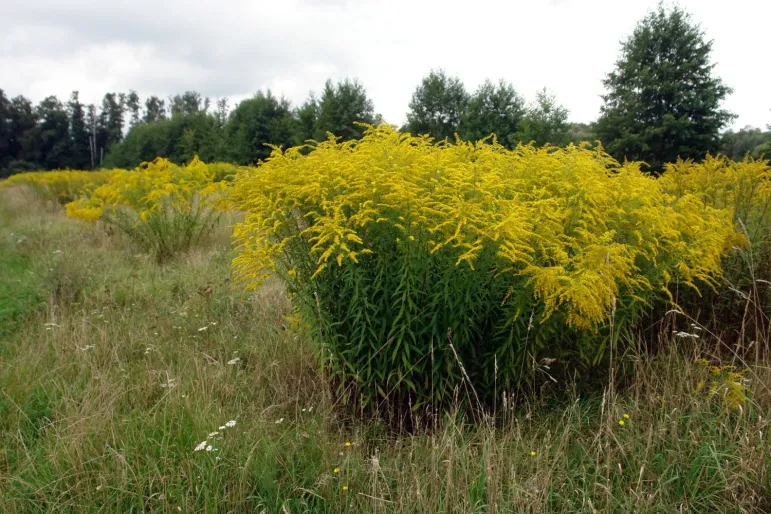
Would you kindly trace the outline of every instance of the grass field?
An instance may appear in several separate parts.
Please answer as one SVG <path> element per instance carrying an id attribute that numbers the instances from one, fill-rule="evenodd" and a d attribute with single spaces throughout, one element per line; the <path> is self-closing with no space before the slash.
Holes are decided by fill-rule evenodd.
<path id="1" fill-rule="evenodd" d="M 379 422 L 348 419 L 330 395 L 323 376 L 322 358 L 298 328 L 280 283 L 270 281 L 248 296 L 231 284 L 229 230 L 223 222 L 209 244 L 160 267 L 119 238 L 65 217 L 58 207 L 43 205 L 17 190 L 7 190 L 0 202 L 0 513 L 251 512 L 282 513 L 490 512 L 771 512 L 771 369 L 768 362 L 734 365 L 749 381 L 748 401 L 742 409 L 725 408 L 722 378 L 697 362 L 709 341 L 678 340 L 666 353 L 653 356 L 626 355 L 633 373 L 622 387 L 578 393 L 575 384 L 557 384 L 540 396 L 498 403 L 494 421 L 448 415 L 432 430 L 415 434 L 397 433 Z"/>

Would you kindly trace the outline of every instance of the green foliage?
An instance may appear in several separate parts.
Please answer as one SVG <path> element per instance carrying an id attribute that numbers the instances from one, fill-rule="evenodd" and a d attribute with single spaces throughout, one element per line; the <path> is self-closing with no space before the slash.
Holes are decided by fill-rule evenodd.
<path id="1" fill-rule="evenodd" d="M 165 101 L 153 95 L 149 97 L 145 100 L 145 111 L 143 119 L 144 123 L 154 123 L 166 119 Z"/>
<path id="2" fill-rule="evenodd" d="M 722 154 L 736 161 L 741 161 L 746 157 L 750 157 L 756 159 L 771 156 L 771 131 L 763 131 L 759 128 L 747 126 L 737 131 L 729 130 L 723 133 L 722 138 L 722 142 L 720 150 Z"/>
<path id="3" fill-rule="evenodd" d="M 459 78 L 449 76 L 441 69 L 431 71 L 423 80 L 413 93 L 408 112 L 406 130 L 414 134 L 429 134 L 438 141 L 446 139 L 454 140 L 455 134 L 459 132 L 463 115 L 469 102 L 469 96 Z M 479 111 L 484 101 L 478 98 L 476 110 Z M 507 90 L 498 90 L 499 94 L 506 96 L 511 92 Z M 490 93 L 482 92 L 482 97 Z M 483 121 L 474 122 L 483 125 Z"/>
<path id="4" fill-rule="evenodd" d="M 568 122 L 568 110 L 556 102 L 556 97 L 545 89 L 536 93 L 536 99 L 528 108 L 519 125 L 519 131 L 516 136 L 522 143 L 532 143 L 539 147 L 547 144 L 558 146 L 566 145 L 570 140 L 570 126 Z"/>
<path id="5" fill-rule="evenodd" d="M 239 103 L 231 113 L 225 129 L 227 136 L 227 144 L 229 148 L 229 160 L 245 165 L 255 164 L 269 156 L 271 152 L 269 145 L 274 145 L 288 147 L 294 142 L 293 136 L 294 122 L 288 100 L 276 98 L 268 89 L 267 93 L 258 92 L 255 96 Z"/>
<path id="6" fill-rule="evenodd" d="M 569 142 L 578 145 L 583 142 L 593 143 L 595 136 L 594 123 L 568 123 L 568 138 Z"/>
<path id="7" fill-rule="evenodd" d="M 181 115 L 151 123 L 140 123 L 129 131 L 125 138 L 110 151 L 104 161 L 104 166 L 111 168 L 133 168 L 144 162 L 149 162 L 158 157 L 163 157 L 178 163 L 191 162 L 196 155 L 207 161 L 224 160 L 225 146 L 224 136 L 215 119 L 204 112 L 187 115 Z"/>
<path id="8" fill-rule="evenodd" d="M 71 159 L 69 165 L 74 169 L 90 169 L 90 156 L 89 133 L 88 134 L 85 113 L 85 107 L 79 100 L 79 93 L 75 90 L 71 95 L 68 105 L 68 110 L 70 130 Z M 54 167 L 61 167 L 61 163 L 60 165 Z"/>
<path id="9" fill-rule="evenodd" d="M 719 131 L 735 117 L 719 106 L 730 90 L 713 72 L 714 64 L 709 60 L 713 42 L 706 41 L 700 27 L 692 23 L 688 14 L 677 6 L 668 11 L 661 3 L 656 9 L 639 22 L 631 36 L 623 43 L 620 57 L 616 64 L 616 70 L 607 75 L 604 84 L 607 90 L 601 115 L 596 126 L 596 133 L 611 155 L 620 160 L 624 159 L 645 161 L 655 172 L 662 171 L 664 163 L 676 161 L 679 157 L 701 159 L 709 152 L 715 152 L 719 147 L 720 138 Z"/>
<path id="10" fill-rule="evenodd" d="M 106 93 L 102 101 L 101 110 L 99 114 L 97 128 L 97 148 L 103 149 L 107 152 L 115 145 L 121 141 L 123 137 L 125 102 L 124 95 L 115 93 Z"/>
<path id="11" fill-rule="evenodd" d="M 365 130 L 355 123 L 375 123 L 374 105 L 368 97 L 365 89 L 362 84 L 355 80 L 346 79 L 335 84 L 328 80 L 325 85 L 318 102 L 317 115 L 314 125 L 314 138 L 319 141 L 327 139 L 327 133 L 331 133 L 345 141 L 361 138 Z M 307 107 L 300 112 L 300 121 L 302 125 L 306 125 L 313 108 L 313 98 L 311 98 Z"/>
<path id="12" fill-rule="evenodd" d="M 499 143 L 508 148 L 513 148 L 519 141 L 517 137 L 521 122 L 526 113 L 524 99 L 518 95 L 512 85 L 502 80 L 496 85 L 487 79 L 471 97 L 463 113 L 460 128 L 461 136 L 467 140 L 479 140 L 487 137 L 491 134 L 496 134 Z"/>

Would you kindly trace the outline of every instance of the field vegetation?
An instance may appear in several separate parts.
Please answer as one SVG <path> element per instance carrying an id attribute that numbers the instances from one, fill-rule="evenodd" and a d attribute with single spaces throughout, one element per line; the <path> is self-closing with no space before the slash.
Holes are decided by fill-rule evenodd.
<path id="1" fill-rule="evenodd" d="M 229 110 L 227 98 L 211 101 L 194 92 L 142 101 L 136 92 L 106 94 L 100 107 L 49 97 L 34 105 L 21 95 L 9 100 L 0 88 L 0 178 L 0 236 L 0 513 L 490 513 L 771 512 L 771 168 L 766 158 L 771 132 L 753 128 L 724 132 L 736 116 L 721 107 L 731 88 L 714 74 L 710 41 L 684 10 L 662 4 L 637 23 L 607 79 L 597 122 L 568 124 L 569 113 L 545 88 L 528 104 L 509 82 L 485 82 L 470 94 L 459 78 L 434 69 L 415 88 L 403 128 L 385 124 L 358 80 L 331 81 L 299 107 L 262 90 Z"/>
<path id="2" fill-rule="evenodd" d="M 217 214 L 207 234 L 159 263 L 151 250 L 101 216 L 75 220 L 57 200 L 59 193 L 15 180 L 0 190 L 0 258 L 7 270 L 0 283 L 0 485 L 2 512 L 768 512 L 771 489 L 769 443 L 768 283 L 759 276 L 767 271 L 768 164 L 717 159 L 673 165 L 661 180 L 643 176 L 631 164 L 619 168 L 600 151 L 577 148 L 550 151 L 524 147 L 517 151 L 465 144 L 435 147 L 380 127 L 357 147 L 327 141 L 312 153 L 278 153 L 260 169 L 240 169 L 232 202 L 216 203 Z M 362 281 L 379 268 L 368 259 L 385 252 L 384 272 L 411 259 L 435 273 L 451 273 L 472 288 L 474 274 L 494 267 L 507 235 L 491 236 L 482 220 L 508 219 L 515 191 L 487 190 L 475 170 L 494 175 L 501 160 L 523 173 L 506 181 L 528 192 L 527 171 L 536 164 L 572 184 L 538 198 L 575 221 L 595 207 L 579 203 L 584 180 L 618 206 L 617 236 L 637 207 L 654 214 L 667 207 L 669 237 L 646 269 L 647 255 L 619 271 L 617 291 L 610 279 L 591 282 L 624 299 L 624 278 L 672 266 L 671 279 L 645 291 L 660 290 L 656 301 L 639 298 L 642 324 L 629 323 L 618 346 L 612 346 L 607 303 L 599 306 L 597 318 L 571 324 L 569 296 L 536 294 L 537 284 L 510 259 L 507 273 L 539 314 L 532 331 L 580 330 L 602 359 L 585 363 L 570 350 L 550 361 L 538 355 L 527 387 L 488 388 L 478 374 L 491 365 L 503 376 L 505 363 L 467 358 L 462 345 L 477 332 L 462 327 L 474 301 L 439 315 L 460 318 L 452 335 L 413 333 L 410 345 L 432 341 L 445 352 L 454 344 L 441 371 L 423 370 L 447 391 L 441 402 L 431 399 L 430 381 L 406 390 L 407 409 L 372 409 L 340 384 L 360 380 L 359 389 L 378 382 L 350 372 L 362 355 L 374 355 L 384 375 L 410 376 L 402 360 L 379 360 L 375 349 L 344 345 L 332 295 L 351 307 L 349 276 Z M 323 189 L 330 215 L 297 216 L 293 233 L 255 206 L 293 199 L 292 209 L 306 209 Z M 437 205 L 415 202 L 425 181 L 436 185 L 435 197 L 478 224 L 471 233 L 446 223 Z M 145 168 L 114 172 L 108 181 L 81 188 L 74 206 L 103 199 L 99 187 L 140 184 Z M 223 195 L 231 189 L 210 167 L 196 162 L 190 171 L 164 162 L 149 165 L 176 169 L 155 186 L 173 194 L 176 177 L 198 170 L 208 178 L 196 188 L 222 182 Z M 608 227 L 585 224 L 552 237 L 570 247 L 570 237 L 616 248 L 620 243 L 594 232 Z M 378 162 L 395 170 L 378 181 L 383 197 L 371 203 L 365 167 Z M 375 228 L 356 222 L 352 199 L 358 190 L 362 204 L 385 211 L 368 213 Z M 718 268 L 679 265 L 691 253 L 715 256 Z M 443 180 L 469 180 L 462 197 L 441 196 Z M 415 205 L 430 221 L 414 224 L 400 219 L 405 205 Z M 114 206 L 136 213 L 135 226 L 142 226 L 144 205 L 122 201 Z M 565 273 L 587 261 L 574 250 L 566 249 Z M 418 164 L 437 162 L 447 174 L 422 177 Z M 704 269 L 698 280 L 702 296 L 684 285 L 693 269 Z M 246 293 L 240 277 L 248 269 L 262 280 Z M 736 301 L 745 307 L 739 319 L 721 317 L 719 299 L 730 314 Z M 425 301 L 441 278 L 432 279 L 411 302 Z M 333 235 L 316 248 L 295 246 L 304 238 L 322 241 L 325 229 Z M 645 233 L 623 240 L 631 248 L 645 248 Z M 543 252 L 534 252 L 529 266 L 545 266 Z M 256 235 L 264 238 L 263 253 L 251 254 Z M 571 341 L 544 337 L 554 351 Z M 158 204 L 168 216 L 189 214 Z M 467 257 L 484 233 L 483 250 Z M 317 318 L 302 306 L 312 297 Z M 637 230 L 658 231 L 654 219 Z M 710 246 L 715 237 L 735 245 Z M 348 227 L 333 250 L 334 235 Z M 716 309 L 699 310 L 709 300 Z M 522 210 L 540 205 L 523 201 Z"/>

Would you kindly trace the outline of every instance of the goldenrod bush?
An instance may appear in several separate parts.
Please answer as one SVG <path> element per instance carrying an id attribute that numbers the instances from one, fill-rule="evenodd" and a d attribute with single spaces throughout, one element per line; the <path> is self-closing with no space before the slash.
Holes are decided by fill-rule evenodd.
<path id="1" fill-rule="evenodd" d="M 363 408 L 403 409 L 445 405 L 458 397 L 482 403 L 534 379 L 542 363 L 577 372 L 602 361 L 653 302 L 670 299 L 670 285 L 676 282 L 696 288 L 714 283 L 720 273 L 720 259 L 736 240 L 729 211 L 708 205 L 694 195 L 671 196 L 635 163 L 619 165 L 600 149 L 519 147 L 512 151 L 488 142 L 434 145 L 430 139 L 401 134 L 383 125 L 369 128 L 361 141 L 318 143 L 307 156 L 301 147 L 275 151 L 262 167 L 239 173 L 231 196 L 246 218 L 233 230 L 238 252 L 233 264 L 237 277 L 254 286 L 270 273 L 277 273 L 285 282 L 299 312 L 329 357 L 334 384 Z"/>
<path id="2" fill-rule="evenodd" d="M 743 241 L 723 259 L 725 282 L 712 293 L 700 300 L 687 294 L 683 301 L 701 311 L 703 319 L 725 341 L 752 344 L 769 340 L 771 305 L 771 169 L 767 160 L 747 159 L 738 163 L 723 157 L 708 157 L 702 162 L 682 161 L 668 165 L 660 181 L 665 191 L 678 197 L 689 195 L 697 198 L 706 206 L 730 211 L 738 233 L 742 235 Z"/>
<path id="3" fill-rule="evenodd" d="M 4 187 L 25 186 L 32 190 L 37 196 L 44 200 L 56 201 L 61 204 L 69 203 L 108 181 L 117 170 L 82 171 L 78 170 L 60 170 L 44 172 L 27 172 L 13 175 L 0 184 Z"/>
<path id="4" fill-rule="evenodd" d="M 67 214 L 72 217 L 88 220 L 101 220 L 116 227 L 149 252 L 160 262 L 196 244 L 211 231 L 217 222 L 225 205 L 223 195 L 229 185 L 222 177 L 217 181 L 218 168 L 212 169 L 196 158 L 185 166 L 178 166 L 163 158 L 159 158 L 152 162 L 145 163 L 134 170 L 116 170 L 108 182 L 93 190 L 91 194 L 66 205 Z"/>
<path id="5" fill-rule="evenodd" d="M 233 182 L 237 174 L 244 167 L 224 162 L 213 162 L 206 164 L 208 170 L 211 175 L 212 182 Z"/>

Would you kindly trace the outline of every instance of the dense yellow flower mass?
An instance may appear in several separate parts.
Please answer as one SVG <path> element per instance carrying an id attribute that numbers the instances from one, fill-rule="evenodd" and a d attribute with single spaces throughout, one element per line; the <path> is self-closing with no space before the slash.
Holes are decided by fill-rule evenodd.
<path id="1" fill-rule="evenodd" d="M 302 244 L 313 258 L 313 278 L 330 266 L 340 266 L 376 251 L 372 237 L 389 237 L 390 244 L 432 254 L 449 248 L 456 257 L 456 265 L 474 269 L 477 258 L 486 251 L 495 253 L 498 273 L 525 276 L 535 296 L 546 305 L 544 320 L 557 309 L 564 310 L 569 325 L 589 329 L 607 321 L 618 298 L 658 290 L 664 291 L 675 278 L 689 284 L 712 281 L 720 272 L 720 256 L 735 239 L 728 212 L 705 204 L 693 195 L 669 195 L 655 179 L 642 173 L 637 163 L 618 165 L 605 152 L 572 146 L 565 148 L 539 148 L 523 145 L 512 151 L 488 142 L 434 145 L 427 139 L 401 134 L 384 125 L 370 130 L 364 140 L 345 143 L 323 142 L 307 157 L 297 148 L 275 153 L 263 167 L 242 173 L 233 195 L 238 208 L 248 213 L 244 223 L 235 228 L 241 251 L 235 262 L 239 277 L 253 282 L 265 276 L 285 254 L 287 247 Z"/>
<path id="2" fill-rule="evenodd" d="M 189 247 L 210 231 L 222 211 L 227 205 L 224 195 L 230 184 L 228 177 L 233 175 L 235 167 L 225 165 L 209 166 L 196 158 L 185 166 L 178 166 L 165 159 L 159 158 L 134 170 L 113 170 L 108 181 L 82 197 L 66 205 L 67 214 L 72 217 L 88 220 L 102 220 L 117 227 L 160 260 L 166 259 L 178 251 Z"/>
<path id="3" fill-rule="evenodd" d="M 228 183 L 224 181 L 214 182 L 214 176 L 208 166 L 196 158 L 185 166 L 178 166 L 165 159 L 159 158 L 134 170 L 114 170 L 110 176 L 109 181 L 94 189 L 90 194 L 66 205 L 68 216 L 90 220 L 99 219 L 112 209 L 132 209 L 142 222 L 159 215 L 167 215 L 170 211 L 189 215 L 198 209 L 212 208 L 222 200 L 222 195 Z"/>
<path id="4" fill-rule="evenodd" d="M 695 288 L 713 285 L 721 273 L 721 257 L 740 240 L 732 225 L 732 208 L 705 202 L 697 193 L 675 191 L 641 171 L 638 163 L 619 164 L 602 150 L 579 146 L 537 148 L 524 144 L 511 151 L 490 141 L 435 144 L 430 138 L 410 136 L 385 125 L 369 128 L 363 140 L 340 143 L 333 138 L 304 148 L 276 150 L 261 167 L 240 172 L 230 197 L 246 218 L 233 229 L 238 252 L 233 264 L 236 276 L 253 288 L 272 272 L 283 278 L 301 317 L 325 350 L 341 394 L 363 404 L 415 409 L 429 402 L 452 403 L 459 384 L 471 381 L 480 399 L 489 399 L 534 377 L 540 360 L 555 361 L 553 367 L 580 369 L 599 363 L 613 347 L 633 338 L 629 331 L 656 302 L 673 302 L 673 285 Z"/>
<path id="5" fill-rule="evenodd" d="M 659 181 L 665 191 L 676 196 L 693 195 L 706 205 L 715 208 L 729 210 L 740 225 L 740 230 L 754 239 L 760 235 L 766 235 L 771 228 L 771 172 L 767 161 L 748 159 L 737 163 L 723 156 L 717 157 L 708 156 L 703 162 L 682 161 L 667 165 L 664 173 Z"/>
<path id="6" fill-rule="evenodd" d="M 21 173 L 13 175 L 1 183 L 2 187 L 27 186 L 37 193 L 42 198 L 48 200 L 55 200 L 62 204 L 70 202 L 108 181 L 117 170 L 82 171 L 76 170 L 60 170 L 62 171 L 34 172 Z"/>

